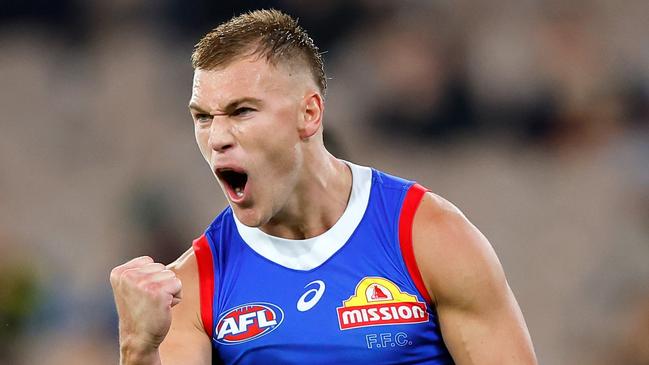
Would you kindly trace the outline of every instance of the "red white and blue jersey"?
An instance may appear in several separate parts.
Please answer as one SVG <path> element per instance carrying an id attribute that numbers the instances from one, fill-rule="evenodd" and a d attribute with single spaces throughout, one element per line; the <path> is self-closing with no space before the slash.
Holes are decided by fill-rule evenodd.
<path id="1" fill-rule="evenodd" d="M 336 224 L 320 236 L 303 240 L 289 240 L 268 235 L 258 229 L 246 226 L 239 222 L 229 207 L 218 216 L 202 236 L 194 242 L 200 277 L 201 314 L 206 333 L 212 338 L 214 364 L 360 364 L 454 364 L 442 339 L 438 319 L 415 263 L 411 237 L 413 216 L 426 190 L 417 184 L 365 167 L 349 164 L 352 171 L 353 185 L 347 208 Z"/>

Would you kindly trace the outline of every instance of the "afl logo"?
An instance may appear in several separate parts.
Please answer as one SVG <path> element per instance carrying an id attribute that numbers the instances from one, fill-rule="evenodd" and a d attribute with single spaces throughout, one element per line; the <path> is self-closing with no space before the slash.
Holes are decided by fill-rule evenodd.
<path id="1" fill-rule="evenodd" d="M 275 305 L 270 303 L 256 302 L 238 306 L 229 310 L 221 316 L 217 323 L 215 330 L 216 336 L 215 340 L 223 345 L 236 344 L 246 342 L 260 337 L 266 335 L 274 330 L 282 323 L 284 316 L 282 309 Z"/>

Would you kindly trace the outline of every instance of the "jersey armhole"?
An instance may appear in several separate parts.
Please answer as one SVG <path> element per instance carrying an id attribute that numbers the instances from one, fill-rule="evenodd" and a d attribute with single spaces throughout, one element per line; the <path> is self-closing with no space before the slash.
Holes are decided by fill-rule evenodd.
<path id="1" fill-rule="evenodd" d="M 425 193 L 430 191 L 415 182 L 407 191 L 403 202 L 399 219 L 399 244 L 406 268 L 413 282 L 420 293 L 427 303 L 432 304 L 431 298 L 425 286 L 415 258 L 412 237 L 412 228 L 415 214 L 420 203 Z"/>
<path id="2" fill-rule="evenodd" d="M 199 279 L 199 284 L 200 306 L 201 318 L 205 331 L 210 338 L 212 337 L 213 319 L 213 305 L 214 283 L 214 269 L 211 249 L 205 234 L 193 241 L 193 248 L 197 260 Z"/>

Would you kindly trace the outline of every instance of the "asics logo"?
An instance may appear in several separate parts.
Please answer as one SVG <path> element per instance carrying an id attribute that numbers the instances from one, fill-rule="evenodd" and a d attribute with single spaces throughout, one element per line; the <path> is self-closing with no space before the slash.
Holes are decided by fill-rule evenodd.
<path id="1" fill-rule="evenodd" d="M 318 288 L 314 287 L 306 291 L 299 299 L 297 303 L 297 309 L 302 312 L 308 311 L 316 305 L 323 295 L 325 291 L 325 283 L 320 280 L 315 280 L 305 286 L 305 289 L 313 284 L 317 285 Z M 306 298 L 310 296 L 309 300 Z"/>

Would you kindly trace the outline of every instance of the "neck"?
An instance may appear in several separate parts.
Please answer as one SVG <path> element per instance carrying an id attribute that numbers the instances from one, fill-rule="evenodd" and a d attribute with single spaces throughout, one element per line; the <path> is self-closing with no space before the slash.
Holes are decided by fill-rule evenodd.
<path id="1" fill-rule="evenodd" d="M 346 209 L 352 189 L 352 177 L 350 167 L 327 152 L 323 147 L 311 153 L 305 154 L 301 172 L 293 194 L 284 208 L 267 223 L 260 227 L 263 232 L 275 236 L 290 239 L 305 239 L 317 236 L 325 232 L 335 224 Z"/>

